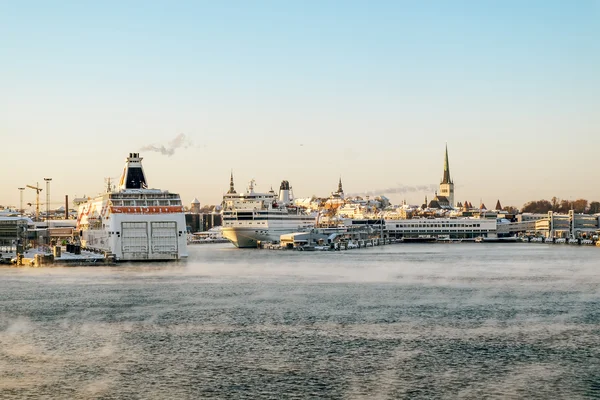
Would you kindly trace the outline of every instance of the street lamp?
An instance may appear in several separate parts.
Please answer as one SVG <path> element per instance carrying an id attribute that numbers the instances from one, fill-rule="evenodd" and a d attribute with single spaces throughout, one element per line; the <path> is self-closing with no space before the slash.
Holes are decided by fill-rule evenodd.
<path id="1" fill-rule="evenodd" d="M 20 191 L 20 209 L 19 211 L 22 216 L 24 212 L 23 203 L 23 191 L 26 189 L 23 187 L 17 189 Z"/>
<path id="2" fill-rule="evenodd" d="M 47 239 L 47 243 L 49 246 L 50 242 L 50 235 L 49 218 L 49 214 L 50 194 L 50 182 L 53 178 L 43 178 L 46 182 L 46 217 L 47 233 L 46 231 Z"/>
<path id="3" fill-rule="evenodd" d="M 46 217 L 47 227 L 48 225 L 49 214 L 50 194 L 50 183 L 52 180 L 52 178 L 44 178 L 44 179 L 46 182 Z"/>

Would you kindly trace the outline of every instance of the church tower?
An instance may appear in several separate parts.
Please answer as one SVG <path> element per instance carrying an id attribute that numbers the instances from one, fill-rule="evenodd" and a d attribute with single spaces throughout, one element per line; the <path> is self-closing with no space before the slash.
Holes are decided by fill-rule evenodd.
<path id="1" fill-rule="evenodd" d="M 226 193 L 229 194 L 236 194 L 236 192 L 234 187 L 234 183 L 233 174 L 231 170 L 230 181 L 230 187 L 228 192 Z"/>
<path id="2" fill-rule="evenodd" d="M 443 178 L 440 184 L 439 191 L 439 195 L 447 197 L 449 203 L 451 207 L 455 207 L 454 196 L 454 184 L 451 178 L 450 173 L 448 157 L 448 153 L 447 144 L 446 145 L 444 164 Z"/>
<path id="3" fill-rule="evenodd" d="M 337 198 L 344 199 L 344 193 L 342 185 L 341 177 L 340 175 L 338 186 L 338 188 L 336 192 L 332 192 L 331 195 L 333 198 Z"/>

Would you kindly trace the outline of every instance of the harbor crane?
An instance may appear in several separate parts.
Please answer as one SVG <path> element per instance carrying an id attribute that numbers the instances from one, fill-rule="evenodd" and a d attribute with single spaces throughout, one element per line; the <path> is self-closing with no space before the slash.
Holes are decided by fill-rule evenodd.
<path id="1" fill-rule="evenodd" d="M 36 218 L 35 216 L 36 221 L 39 221 L 39 209 L 40 205 L 39 196 L 40 193 L 43 189 L 39 187 L 39 183 L 36 183 L 36 186 L 28 185 L 25 186 L 36 191 Z"/>

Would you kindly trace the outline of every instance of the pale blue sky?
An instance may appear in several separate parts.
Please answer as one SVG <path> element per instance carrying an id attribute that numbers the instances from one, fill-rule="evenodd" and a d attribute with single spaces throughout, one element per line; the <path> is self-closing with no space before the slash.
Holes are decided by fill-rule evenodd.
<path id="1" fill-rule="evenodd" d="M 341 174 L 346 191 L 356 193 L 396 187 L 438 183 L 441 177 L 444 146 L 447 141 L 457 200 L 520 205 L 527 200 L 556 197 L 600 199 L 600 170 L 597 163 L 600 146 L 600 1 L 373 1 L 89 2 L 4 2 L 0 4 L 0 138 L 2 142 L 0 204 L 18 205 L 18 187 L 52 177 L 52 202 L 61 202 L 65 195 L 92 195 L 102 190 L 104 177 L 118 177 L 126 155 L 149 144 L 162 145 L 183 132 L 195 144 L 168 157 L 154 152 L 141 152 L 150 186 L 181 193 L 186 204 L 196 196 L 202 203 L 219 203 L 233 168 L 239 190 L 253 177 L 263 191 L 287 178 L 298 197 L 327 194 L 334 189 Z M 391 200 L 418 203 L 434 193 L 390 194 Z M 30 202 L 36 197 L 29 190 L 24 199 Z"/>

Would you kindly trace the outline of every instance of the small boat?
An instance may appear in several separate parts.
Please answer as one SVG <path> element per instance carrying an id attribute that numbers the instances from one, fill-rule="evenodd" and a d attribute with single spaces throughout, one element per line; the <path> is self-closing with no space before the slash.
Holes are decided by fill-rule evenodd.
<path id="1" fill-rule="evenodd" d="M 399 240 L 404 243 L 423 243 L 436 242 L 437 238 L 433 236 L 427 235 L 420 235 L 422 236 L 414 237 L 403 237 L 403 238 Z"/>
<path id="2" fill-rule="evenodd" d="M 319 251 L 328 251 L 330 250 L 330 246 L 320 245 L 316 245 L 315 247 L 314 245 L 314 250 Z"/>
<path id="3" fill-rule="evenodd" d="M 298 246 L 297 249 L 299 251 L 315 251 L 316 249 L 316 247 L 311 245 L 304 245 L 302 246 Z"/>
<path id="4" fill-rule="evenodd" d="M 512 236 L 510 237 L 479 237 L 474 240 L 478 243 L 516 243 L 522 241 L 516 236 Z"/>
<path id="5" fill-rule="evenodd" d="M 441 243 L 460 243 L 464 240 L 463 239 L 459 238 L 452 238 L 448 235 L 440 235 L 437 237 L 437 241 Z"/>

